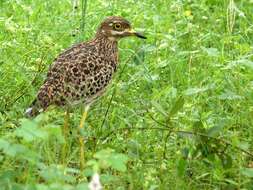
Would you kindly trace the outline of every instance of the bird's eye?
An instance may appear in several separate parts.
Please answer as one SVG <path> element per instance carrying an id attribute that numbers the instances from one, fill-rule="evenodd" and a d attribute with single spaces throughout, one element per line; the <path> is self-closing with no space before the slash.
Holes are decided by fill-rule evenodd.
<path id="1" fill-rule="evenodd" d="M 115 24 L 114 24 L 113 28 L 116 30 L 120 30 L 122 28 L 121 24 L 117 23 Z"/>

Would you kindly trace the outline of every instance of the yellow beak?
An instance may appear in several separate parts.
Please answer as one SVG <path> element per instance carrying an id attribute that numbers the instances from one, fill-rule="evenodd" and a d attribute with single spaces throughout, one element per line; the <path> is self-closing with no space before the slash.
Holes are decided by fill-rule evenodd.
<path id="1" fill-rule="evenodd" d="M 147 39 L 144 35 L 140 33 L 135 31 L 136 30 L 131 29 L 127 32 L 131 35 L 133 35 L 143 39 Z"/>

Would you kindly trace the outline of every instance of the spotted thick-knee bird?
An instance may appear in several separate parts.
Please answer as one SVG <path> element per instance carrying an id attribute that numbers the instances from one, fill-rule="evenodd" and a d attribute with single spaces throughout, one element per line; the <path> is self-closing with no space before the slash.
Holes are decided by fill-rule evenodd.
<path id="1" fill-rule="evenodd" d="M 66 50 L 57 57 L 49 69 L 46 79 L 39 90 L 36 98 L 31 105 L 26 111 L 26 115 L 31 116 L 35 116 L 44 111 L 51 105 L 56 105 L 60 106 L 77 104 L 81 103 L 88 104 L 101 95 L 105 88 L 111 80 L 113 75 L 116 71 L 118 66 L 118 49 L 117 45 L 119 40 L 124 37 L 135 36 L 140 38 L 147 39 L 142 34 L 134 31 L 131 26 L 130 22 L 121 17 L 116 16 L 112 16 L 105 19 L 100 25 L 94 38 L 90 41 L 77 44 Z"/>

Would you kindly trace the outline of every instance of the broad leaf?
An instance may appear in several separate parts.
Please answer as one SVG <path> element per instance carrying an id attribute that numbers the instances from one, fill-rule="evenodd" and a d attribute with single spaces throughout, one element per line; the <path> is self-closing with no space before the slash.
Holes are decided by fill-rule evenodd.
<path id="1" fill-rule="evenodd" d="M 245 98 L 241 96 L 236 94 L 235 93 L 230 91 L 226 91 L 226 92 L 218 96 L 219 99 L 224 100 L 235 100 L 242 99 Z"/>
<path id="2" fill-rule="evenodd" d="M 179 110 L 183 107 L 184 103 L 184 99 L 182 96 L 178 98 L 175 103 L 171 109 L 169 113 L 169 117 L 171 117 L 176 114 L 177 114 Z"/>
<path id="3" fill-rule="evenodd" d="M 16 130 L 15 133 L 18 137 L 22 137 L 25 140 L 29 142 L 32 141 L 40 139 L 44 139 L 48 137 L 48 136 L 47 132 L 43 130 L 38 127 L 36 122 L 26 119 L 22 119 L 21 122 L 21 127 Z"/>
<path id="4" fill-rule="evenodd" d="M 204 87 L 200 88 L 194 87 L 196 88 L 189 88 L 186 90 L 184 92 L 185 95 L 189 96 L 197 94 L 202 93 L 210 89 L 210 87 Z"/>
<path id="5" fill-rule="evenodd" d="M 126 169 L 126 164 L 128 160 L 128 157 L 126 155 L 119 153 L 114 153 L 112 149 L 106 149 L 98 152 L 93 156 L 98 159 L 100 164 L 100 167 L 104 168 L 111 167 L 116 170 L 124 172 L 127 168 Z"/>
<path id="6" fill-rule="evenodd" d="M 155 101 L 151 101 L 152 106 L 155 107 L 156 110 L 163 115 L 167 117 L 168 114 L 167 113 L 160 104 L 159 104 Z"/>
<path id="7" fill-rule="evenodd" d="M 241 169 L 241 174 L 245 176 L 253 178 L 253 168 L 245 168 Z"/>

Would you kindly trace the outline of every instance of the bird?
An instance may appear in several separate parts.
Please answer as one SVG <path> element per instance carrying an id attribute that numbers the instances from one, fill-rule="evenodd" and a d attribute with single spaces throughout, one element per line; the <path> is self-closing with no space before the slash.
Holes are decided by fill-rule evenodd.
<path id="1" fill-rule="evenodd" d="M 144 39 L 147 38 L 139 32 L 136 32 L 132 27 L 131 23 L 125 18 L 118 16 L 109 16 L 102 21 L 98 28 L 94 38 L 89 41 L 76 44 L 62 52 L 54 61 L 49 68 L 45 81 L 39 89 L 36 98 L 25 112 L 26 117 L 34 117 L 47 110 L 49 106 L 54 105 L 62 107 L 64 106 L 83 105 L 85 109 L 82 115 L 79 126 L 81 130 L 84 125 L 90 105 L 99 97 L 103 94 L 106 88 L 110 83 L 118 68 L 119 62 L 118 57 L 118 41 L 123 38 L 133 36 Z M 83 168 L 84 163 L 83 138 L 79 137 L 80 145 L 80 167 Z"/>
<path id="2" fill-rule="evenodd" d="M 94 102 L 97 98 L 101 96 L 112 79 L 113 75 L 117 70 L 118 66 L 118 41 L 124 37 L 135 36 L 143 39 L 147 38 L 142 34 L 133 30 L 129 21 L 122 17 L 118 16 L 110 16 L 103 21 L 98 28 L 95 37 L 91 40 L 87 42 L 81 42 L 62 52 L 54 61 L 50 67 L 45 80 L 39 90 L 35 99 L 25 113 L 29 117 L 33 117 L 46 110 L 51 105 L 61 106 L 81 104 L 88 105 Z"/>

